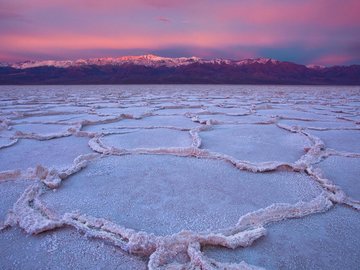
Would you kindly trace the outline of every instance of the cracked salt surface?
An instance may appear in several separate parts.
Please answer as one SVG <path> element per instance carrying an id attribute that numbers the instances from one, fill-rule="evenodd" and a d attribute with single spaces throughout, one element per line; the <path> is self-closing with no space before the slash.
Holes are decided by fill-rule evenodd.
<path id="1" fill-rule="evenodd" d="M 335 129 L 360 129 L 360 127 L 358 126 L 353 122 L 343 120 L 331 121 L 311 121 L 291 120 L 279 120 L 278 123 L 283 124 L 290 126 L 298 126 L 305 129 L 305 128 L 314 129 L 325 130 L 330 129 L 328 130 Z"/>
<path id="2" fill-rule="evenodd" d="M 235 224 L 240 216 L 278 202 L 295 203 L 300 200 L 308 201 L 321 194 L 321 189 L 305 175 L 289 172 L 270 173 L 258 175 L 254 173 L 239 171 L 228 163 L 211 160 L 168 156 L 134 155 L 121 157 L 109 157 L 95 161 L 82 171 L 67 180 L 59 190 L 54 193 L 45 194 L 42 199 L 50 208 L 59 210 L 62 214 L 77 209 L 84 213 L 105 218 L 127 227 L 163 235 L 176 233 L 183 229 L 197 231 L 201 231 L 209 229 L 218 229 Z"/>
<path id="3" fill-rule="evenodd" d="M 3 221 L 4 221 L 6 216 L 8 212 L 12 207 L 13 205 L 28 186 L 32 184 L 33 181 L 29 180 L 15 180 L 1 181 L 1 178 L 0 180 L 0 195 L 1 199 L 0 216 L 0 226 Z"/>
<path id="4" fill-rule="evenodd" d="M 330 180 L 335 184 L 340 186 L 349 196 L 357 200 L 360 200 L 360 158 L 353 158 L 338 156 L 332 156 L 319 163 L 318 167 L 323 171 L 324 177 Z"/>
<path id="5" fill-rule="evenodd" d="M 59 168 L 65 168 L 72 165 L 74 159 L 80 155 L 89 153 L 92 151 L 88 146 L 88 139 L 86 138 L 69 136 L 69 137 L 59 138 L 41 141 L 33 139 L 20 139 L 17 143 L 10 147 L 5 148 L 0 150 L 0 170 L 2 171 L 19 169 L 24 170 L 35 167 L 39 165 L 50 168 L 54 167 Z"/>
<path id="6" fill-rule="evenodd" d="M 151 127 L 167 127 L 188 130 L 194 128 L 198 126 L 198 124 L 191 121 L 192 120 L 182 115 L 166 116 L 160 116 L 156 115 L 154 116 L 147 116 L 140 119 L 132 119 L 126 116 L 121 119 L 117 121 L 103 124 L 99 125 L 99 124 L 86 125 L 83 129 L 84 131 L 93 132 L 115 131 L 120 128 L 128 127 L 135 128 L 140 127 L 144 128 Z"/>
<path id="7" fill-rule="evenodd" d="M 99 269 L 258 269 L 262 267 L 270 269 L 357 269 L 359 264 L 359 162 L 360 158 L 359 121 L 360 89 L 356 87 L 240 86 L 203 85 L 191 86 L 133 86 L 0 86 L 0 255 L 0 268 L 9 269 Z"/>
<path id="8" fill-rule="evenodd" d="M 274 119 L 270 117 L 265 116 L 247 115 L 236 116 L 224 114 L 211 114 L 205 115 L 202 114 L 197 117 L 199 122 L 204 124 L 209 121 L 210 121 L 211 124 L 250 124 L 262 124 L 273 123 Z"/>
<path id="9" fill-rule="evenodd" d="M 9 137 L 0 137 L 0 149 L 3 148 L 4 148 L 8 147 L 17 142 L 17 140 Z M 12 135 L 8 135 L 6 136 L 10 136 Z"/>
<path id="10" fill-rule="evenodd" d="M 359 145 L 360 137 L 360 130 L 334 130 L 318 131 L 315 130 L 310 133 L 318 137 L 330 148 L 332 148 L 339 151 L 344 151 L 349 152 L 360 153 L 360 143 Z"/>
<path id="11" fill-rule="evenodd" d="M 132 269 L 137 270 L 146 269 L 146 262 L 143 258 L 132 256 L 101 241 L 89 239 L 74 230 L 67 229 L 55 230 L 35 236 L 26 234 L 18 229 L 11 229 L 1 233 L 0 236 L 1 250 L 0 248 L 1 266 L 2 269 L 120 269 L 125 270 Z"/>
<path id="12" fill-rule="evenodd" d="M 15 125 L 11 126 L 12 130 L 16 132 L 28 133 L 45 134 L 63 133 L 67 131 L 72 126 L 68 125 L 50 124 L 18 124 L 20 125 Z"/>
<path id="13" fill-rule="evenodd" d="M 128 131 L 123 134 L 112 134 L 101 138 L 101 142 L 105 145 L 112 147 L 120 148 L 124 149 L 139 148 L 155 148 L 186 147 L 190 147 L 192 143 L 192 139 L 188 131 L 181 131 L 169 129 L 159 128 L 160 129 L 132 130 Z"/>
<path id="14" fill-rule="evenodd" d="M 73 113 L 75 114 L 66 114 L 50 115 L 36 116 L 32 116 L 26 117 L 22 119 L 17 119 L 13 121 L 16 123 L 64 123 L 73 124 L 80 123 L 88 121 L 89 122 L 105 121 L 112 118 L 108 116 L 101 116 L 94 114 L 77 114 Z"/>
<path id="15" fill-rule="evenodd" d="M 270 226 L 268 235 L 263 239 L 258 240 L 251 247 L 243 249 L 232 250 L 221 248 L 210 248 L 205 250 L 205 254 L 212 258 L 222 261 L 235 263 L 244 260 L 252 264 L 270 269 L 358 269 L 360 262 L 359 252 L 360 248 L 360 217 L 358 214 L 354 215 L 353 210 L 338 206 L 332 210 L 323 214 L 315 215 L 300 219 L 284 221 Z"/>
<path id="16" fill-rule="evenodd" d="M 281 129 L 274 125 L 227 125 L 215 126 L 210 130 L 199 133 L 202 140 L 202 148 L 232 156 L 238 159 L 247 160 L 253 162 L 278 161 L 291 162 L 297 161 L 304 153 L 304 148 L 309 147 L 310 143 L 306 137 L 300 134 L 292 133 Z"/>
<path id="17" fill-rule="evenodd" d="M 154 111 L 154 114 L 159 115 L 176 115 L 195 114 L 202 113 L 205 111 L 200 107 L 202 106 L 197 106 L 194 108 L 195 107 L 182 108 L 180 104 L 180 108 L 177 108 L 176 104 L 171 106 L 166 106 L 158 108 Z"/>
<path id="18" fill-rule="evenodd" d="M 122 108 L 110 108 L 106 107 L 104 108 L 99 108 L 95 109 L 97 113 L 98 113 L 101 115 L 120 115 L 122 114 L 131 115 L 135 117 L 140 117 L 145 114 L 150 113 L 154 110 L 153 109 L 146 107 L 142 107 Z"/>
<path id="19" fill-rule="evenodd" d="M 307 112 L 305 111 L 284 109 L 272 108 L 273 109 L 261 110 L 257 110 L 257 114 L 264 116 L 281 117 L 279 118 L 286 119 L 300 119 L 298 120 L 305 119 L 303 120 L 310 119 L 327 120 L 329 121 L 334 119 L 335 118 L 328 115 L 316 114 L 312 112 Z"/>

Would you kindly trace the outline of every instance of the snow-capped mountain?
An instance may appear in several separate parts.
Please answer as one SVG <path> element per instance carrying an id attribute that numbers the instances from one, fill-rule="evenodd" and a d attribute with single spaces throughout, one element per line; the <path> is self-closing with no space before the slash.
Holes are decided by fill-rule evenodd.
<path id="1" fill-rule="evenodd" d="M 57 61 L 53 60 L 39 61 L 26 61 L 7 65 L 17 69 L 23 69 L 46 66 L 64 68 L 89 65 L 95 65 L 100 66 L 111 65 L 118 66 L 128 64 L 138 65 L 150 67 L 158 67 L 162 66 L 169 67 L 176 67 L 188 65 L 196 63 L 203 64 L 215 64 L 238 65 L 245 65 L 257 63 L 260 64 L 266 64 L 268 63 L 277 64 L 281 62 L 270 58 L 262 58 L 238 60 L 218 59 L 214 59 L 208 60 L 197 57 L 184 57 L 176 58 L 162 57 L 150 54 L 137 56 L 127 56 L 111 58 L 112 57 L 102 58 L 97 58 L 73 60 L 67 60 Z"/>
<path id="2" fill-rule="evenodd" d="M 157 67 L 161 66 L 174 67 L 191 64 L 203 61 L 199 58 L 195 57 L 186 57 L 174 58 L 162 57 L 150 54 L 147 55 L 135 56 L 112 57 L 100 58 L 83 59 L 75 60 L 55 61 L 51 60 L 47 61 L 28 61 L 11 64 L 11 67 L 21 69 L 23 69 L 44 66 L 49 66 L 60 67 L 64 68 L 88 65 L 95 65 L 99 66 L 112 65 L 117 66 L 127 64 L 141 65 L 146 66 Z"/>
<path id="3" fill-rule="evenodd" d="M 140 56 L 129 56 L 110 58 L 99 58 L 58 61 L 51 60 L 47 61 L 28 61 L 12 64 L 0 64 L 0 84 L 148 84 L 152 83 L 157 84 L 256 84 L 317 84 L 360 85 L 360 65 L 325 67 L 313 65 L 307 66 L 289 62 L 283 62 L 269 58 L 263 58 L 236 60 L 220 59 L 204 59 L 197 57 L 185 57 L 175 58 L 163 57 L 149 54 Z"/>
<path id="4" fill-rule="evenodd" d="M 270 58 L 257 58 L 255 59 L 244 59 L 236 62 L 237 65 L 243 65 L 256 64 L 254 63 L 261 64 L 269 64 L 267 63 L 275 64 L 279 64 L 280 62 L 280 61 Z"/>

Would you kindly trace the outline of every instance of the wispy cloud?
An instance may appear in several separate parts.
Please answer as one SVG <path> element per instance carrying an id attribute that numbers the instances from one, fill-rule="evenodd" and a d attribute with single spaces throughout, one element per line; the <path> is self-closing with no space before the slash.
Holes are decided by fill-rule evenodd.
<path id="1" fill-rule="evenodd" d="M 168 23 L 172 22 L 171 21 L 169 18 L 163 17 L 157 17 L 157 20 L 161 22 Z"/>

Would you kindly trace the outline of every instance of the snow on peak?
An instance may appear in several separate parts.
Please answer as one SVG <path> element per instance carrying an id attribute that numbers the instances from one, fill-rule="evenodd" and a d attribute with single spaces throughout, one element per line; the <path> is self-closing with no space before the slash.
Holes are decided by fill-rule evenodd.
<path id="1" fill-rule="evenodd" d="M 236 62 L 237 65 L 241 65 L 256 64 L 254 63 L 261 64 L 269 64 L 267 63 L 275 64 L 279 64 L 280 62 L 280 61 L 270 58 L 256 58 L 254 59 L 244 59 Z"/>
<path id="2" fill-rule="evenodd" d="M 162 66 L 169 67 L 175 67 L 193 64 L 195 63 L 206 64 L 219 64 L 228 65 L 233 64 L 238 65 L 255 64 L 253 63 L 264 64 L 270 63 L 275 64 L 281 63 L 279 61 L 269 58 L 246 59 L 237 61 L 217 58 L 219 59 L 206 60 L 195 56 L 189 57 L 181 57 L 177 58 L 163 57 L 152 54 L 145 54 L 147 55 L 133 56 L 112 57 L 94 58 L 88 59 L 68 60 L 58 61 L 54 60 L 40 61 L 26 61 L 9 65 L 14 68 L 22 69 L 46 66 L 60 67 L 65 68 L 77 66 L 94 65 L 100 66 L 111 65 L 119 66 L 128 64 L 135 65 L 139 65 L 151 67 L 158 67 Z"/>
<path id="3" fill-rule="evenodd" d="M 31 68 L 38 67 L 46 66 L 61 67 L 68 67 L 72 65 L 74 61 L 67 60 L 61 61 L 49 60 L 45 60 L 47 61 L 27 61 L 16 63 L 11 65 L 11 67 L 21 69 Z"/>
<path id="4" fill-rule="evenodd" d="M 201 59 L 196 57 L 185 57 L 175 58 L 163 57 L 151 54 L 146 54 L 148 55 L 134 56 L 129 56 L 121 57 L 117 58 L 119 62 L 119 64 L 131 64 L 149 66 L 156 67 L 161 66 L 174 67 L 184 65 L 192 64 L 192 63 L 201 61 Z"/>
<path id="5" fill-rule="evenodd" d="M 162 66 L 173 67 L 190 64 L 203 61 L 197 57 L 185 57 L 175 58 L 161 57 L 156 55 L 150 54 L 135 56 L 125 56 L 113 58 L 111 57 L 97 58 L 73 60 L 57 61 L 53 60 L 41 61 L 28 61 L 12 64 L 11 67 L 21 69 L 31 68 L 45 66 L 50 66 L 67 68 L 72 66 L 97 65 L 101 66 L 106 65 L 121 65 L 130 64 L 157 67 Z"/>
<path id="6" fill-rule="evenodd" d="M 306 65 L 306 67 L 310 69 L 320 70 L 325 68 L 325 66 L 312 64 Z"/>

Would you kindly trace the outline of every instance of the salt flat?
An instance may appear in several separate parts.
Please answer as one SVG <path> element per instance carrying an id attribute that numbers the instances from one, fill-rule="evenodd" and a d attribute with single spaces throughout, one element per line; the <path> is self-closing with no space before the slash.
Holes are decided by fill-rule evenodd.
<path id="1" fill-rule="evenodd" d="M 227 269 L 357 269 L 360 264 L 359 202 L 360 150 L 360 87 L 182 85 L 118 86 L 0 86 L 0 265 L 2 269 Z"/>

